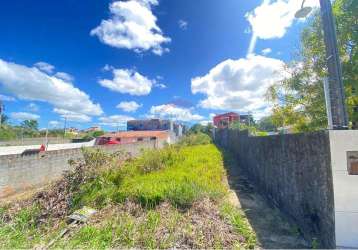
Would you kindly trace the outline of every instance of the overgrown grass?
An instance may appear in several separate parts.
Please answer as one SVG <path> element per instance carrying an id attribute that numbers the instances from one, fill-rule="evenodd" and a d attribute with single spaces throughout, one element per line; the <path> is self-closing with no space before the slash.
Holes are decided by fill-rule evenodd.
<path id="1" fill-rule="evenodd" d="M 194 201 L 204 197 L 208 197 L 215 199 L 224 196 L 225 190 L 222 184 L 222 179 L 224 175 L 221 154 L 217 148 L 211 144 L 205 145 L 182 147 L 174 147 L 169 146 L 159 151 L 145 151 L 142 156 L 134 160 L 126 162 L 123 167 L 106 172 L 102 176 L 83 186 L 75 200 L 78 207 L 85 205 L 100 207 L 112 202 L 120 203 L 128 199 L 136 201 L 146 207 L 152 208 L 164 201 L 168 201 L 175 206 L 184 208 L 190 206 Z"/>
<path id="2" fill-rule="evenodd" d="M 241 211 L 236 208 L 232 205 L 226 202 L 222 204 L 221 203 L 220 211 L 221 215 L 231 223 L 236 231 L 238 233 L 245 238 L 245 242 L 244 244 L 245 248 L 248 248 L 253 249 L 256 245 L 256 236 L 249 226 L 247 220 Z"/>
<path id="3" fill-rule="evenodd" d="M 6 214 L 6 209 L 2 208 L 0 211 L 0 249 L 9 248 L 15 249 L 18 248 L 30 248 L 33 242 L 38 242 L 41 236 L 38 232 L 37 223 L 37 216 L 39 212 L 39 208 L 34 205 L 28 207 L 21 210 L 12 217 L 14 218 L 8 218 Z M 27 239 L 31 238 L 32 243 Z"/>
<path id="4" fill-rule="evenodd" d="M 88 248 L 103 249 L 116 247 L 123 248 L 225 248 L 229 247 L 250 248 L 255 247 L 255 237 L 242 214 L 235 208 L 223 202 L 228 188 L 222 183 L 225 174 L 221 152 L 203 136 L 196 134 L 196 138 L 192 137 L 184 140 L 178 145 L 166 147 L 160 150 L 144 150 L 139 158 L 128 159 L 121 153 L 114 155 L 109 155 L 97 150 L 84 150 L 85 164 L 75 169 L 80 173 L 70 173 L 66 175 L 68 186 L 72 191 L 70 198 L 70 212 L 85 206 L 95 207 L 98 211 L 96 219 L 74 230 L 69 234 L 55 243 L 54 248 Z M 47 223 L 38 221 L 44 216 L 43 209 L 35 203 L 15 212 L 9 212 L 9 208 L 0 208 L 0 248 L 29 248 L 40 245 L 44 246 L 60 232 L 66 225 L 64 217 L 60 217 L 54 220 L 47 216 Z"/>

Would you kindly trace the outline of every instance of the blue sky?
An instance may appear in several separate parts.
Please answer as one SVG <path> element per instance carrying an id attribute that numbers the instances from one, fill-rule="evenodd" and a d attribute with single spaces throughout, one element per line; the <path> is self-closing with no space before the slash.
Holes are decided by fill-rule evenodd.
<path id="1" fill-rule="evenodd" d="M 2 33 L 0 41 L 0 97 L 5 103 L 6 113 L 14 124 L 30 118 L 38 119 L 41 127 L 62 127 L 65 116 L 71 125 L 82 128 L 98 124 L 109 130 L 131 118 L 167 117 L 192 123 L 209 121 L 212 114 L 228 111 L 243 113 L 251 111 L 257 119 L 268 114 L 270 107 L 264 100 L 263 95 L 265 88 L 283 78 L 281 67 L 291 59 L 293 53 L 299 46 L 299 31 L 305 24 L 304 20 L 293 20 L 294 11 L 301 5 L 297 0 L 258 1 L 232 0 L 146 0 L 110 1 L 89 0 L 85 1 L 64 0 L 55 4 L 51 1 L 25 1 L 16 0 L 3 2 L 0 11 L 0 29 Z M 247 53 L 253 36 L 257 38 L 252 51 Z M 310 0 L 307 5 L 318 6 L 318 0 Z"/>

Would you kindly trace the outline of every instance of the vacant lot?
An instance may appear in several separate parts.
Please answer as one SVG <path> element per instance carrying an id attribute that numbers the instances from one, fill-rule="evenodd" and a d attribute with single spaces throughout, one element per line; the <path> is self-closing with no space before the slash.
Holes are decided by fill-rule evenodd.
<path id="1" fill-rule="evenodd" d="M 63 179 L 47 190 L 38 193 L 29 199 L 6 205 L 0 211 L 0 248 L 60 247 L 71 248 L 110 248 L 117 247 L 134 248 L 231 248 L 236 247 L 252 248 L 256 246 L 256 238 L 242 212 L 227 201 L 228 187 L 224 182 L 225 174 L 221 152 L 203 136 L 186 138 L 181 145 L 169 146 L 163 149 L 154 151 L 144 151 L 141 157 L 132 159 L 122 152 L 111 155 L 98 151 L 85 150 L 85 162 L 73 162 L 73 171 L 65 174 Z M 84 223 L 68 224 L 66 217 L 82 207 L 92 207 L 98 211 Z"/>

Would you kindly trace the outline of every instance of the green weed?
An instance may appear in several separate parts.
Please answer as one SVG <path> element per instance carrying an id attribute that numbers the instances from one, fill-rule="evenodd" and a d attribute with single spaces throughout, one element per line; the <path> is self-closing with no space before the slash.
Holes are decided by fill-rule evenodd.
<path id="1" fill-rule="evenodd" d="M 230 224 L 232 224 L 237 232 L 245 238 L 245 240 L 243 243 L 239 243 L 239 245 L 243 246 L 244 248 L 248 248 L 253 249 L 256 245 L 256 235 L 252 231 L 248 225 L 247 219 L 243 216 L 242 212 L 230 204 L 226 203 L 223 203 L 221 207 L 220 212 L 223 217 L 228 220 Z"/>

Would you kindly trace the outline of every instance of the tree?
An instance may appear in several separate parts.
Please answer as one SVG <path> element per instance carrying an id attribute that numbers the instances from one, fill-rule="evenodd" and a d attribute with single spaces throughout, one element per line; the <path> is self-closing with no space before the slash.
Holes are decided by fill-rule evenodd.
<path id="1" fill-rule="evenodd" d="M 21 123 L 21 127 L 23 127 L 25 129 L 32 131 L 38 131 L 38 121 L 36 120 L 26 120 Z"/>
<path id="2" fill-rule="evenodd" d="M 323 83 L 322 79 L 327 76 L 326 57 L 320 15 L 317 11 L 313 17 L 309 24 L 301 33 L 301 41 L 302 47 L 298 53 L 297 58 L 288 65 L 286 69 L 289 77 L 278 83 L 270 87 L 267 94 L 268 99 L 273 105 L 273 122 L 277 127 L 291 125 L 297 131 L 308 131 L 327 128 L 327 120 Z M 342 60 L 343 78 L 344 85 L 346 92 L 346 101 L 350 121 L 353 125 L 358 123 L 358 114 L 354 111 L 358 105 L 358 99 L 357 95 L 358 85 L 358 51 L 357 47 L 358 39 L 358 32 L 356 32 L 358 20 L 358 1 L 354 0 L 336 0 L 333 5 L 333 11 L 336 19 L 338 40 L 340 56 Z"/>
<path id="3" fill-rule="evenodd" d="M 1 123 L 2 125 L 7 124 L 8 120 L 9 120 L 8 116 L 7 116 L 4 114 L 2 114 L 0 118 L 1 119 Z"/>
<path id="4" fill-rule="evenodd" d="M 277 129 L 273 121 L 273 117 L 271 116 L 266 116 L 268 117 L 264 117 L 259 120 L 257 125 L 258 129 L 262 130 L 263 131 L 276 131 Z"/>

